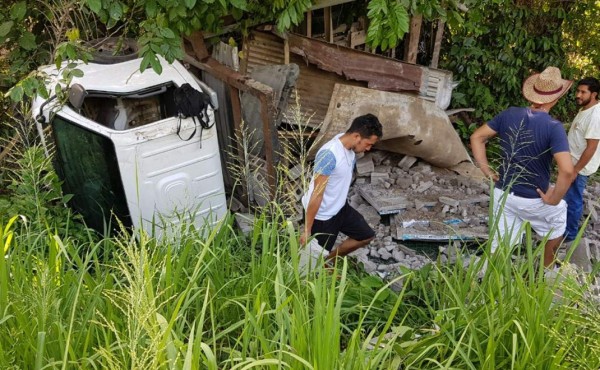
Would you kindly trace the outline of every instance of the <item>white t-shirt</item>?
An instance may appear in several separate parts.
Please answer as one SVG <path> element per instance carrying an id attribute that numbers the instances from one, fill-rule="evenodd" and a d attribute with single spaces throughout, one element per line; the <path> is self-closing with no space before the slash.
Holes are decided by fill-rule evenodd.
<path id="1" fill-rule="evenodd" d="M 578 161 L 587 145 L 586 139 L 600 139 L 600 104 L 597 104 L 592 107 L 585 110 L 581 110 L 574 119 L 568 134 L 568 138 L 571 157 L 574 165 Z M 580 172 L 580 175 L 589 176 L 595 173 L 598 169 L 600 165 L 600 150 L 597 150 L 589 162 Z"/>
<path id="2" fill-rule="evenodd" d="M 329 177 L 323 196 L 323 200 L 317 213 L 315 219 L 323 221 L 327 220 L 336 215 L 346 203 L 353 172 L 355 161 L 355 152 L 345 148 L 339 139 L 344 134 L 338 134 L 331 140 L 322 146 L 317 153 L 315 160 L 314 174 L 308 190 L 302 199 L 302 204 L 306 210 L 309 201 L 314 189 L 314 176 L 318 173 Z"/>

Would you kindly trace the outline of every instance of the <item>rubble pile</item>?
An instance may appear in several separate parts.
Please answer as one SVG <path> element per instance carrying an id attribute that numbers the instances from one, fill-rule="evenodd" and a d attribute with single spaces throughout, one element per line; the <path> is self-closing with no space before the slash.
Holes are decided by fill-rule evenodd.
<path id="1" fill-rule="evenodd" d="M 411 241 L 436 241 L 440 243 L 439 257 L 442 262 L 454 263 L 464 241 L 482 241 L 488 238 L 489 183 L 461 176 L 451 171 L 434 167 L 411 156 L 403 156 L 382 151 L 373 151 L 357 160 L 357 177 L 350 191 L 349 198 L 350 204 L 360 212 L 376 232 L 376 238 L 369 246 L 352 254 L 364 267 L 367 272 L 386 278 L 392 278 L 400 273 L 400 267 L 416 270 L 430 262 L 430 258 L 406 246 Z M 570 260 L 586 271 L 591 271 L 593 261 L 600 261 L 600 184 L 589 185 L 585 193 L 586 215 L 589 215 L 589 222 L 580 245 Z M 564 259 L 567 253 L 564 246 L 559 250 L 558 259 Z M 462 260 L 468 263 L 473 260 L 467 256 Z M 345 236 L 339 236 L 336 243 L 342 242 Z"/>
<path id="2" fill-rule="evenodd" d="M 389 280 L 399 275 L 402 268 L 417 270 L 431 262 L 431 258 L 438 258 L 443 263 L 455 263 L 458 255 L 463 249 L 464 242 L 484 242 L 488 237 L 489 183 L 460 175 L 450 170 L 435 167 L 412 156 L 374 150 L 357 159 L 356 171 L 357 175 L 349 193 L 349 202 L 361 214 L 376 232 L 375 240 L 365 247 L 350 254 L 364 266 L 365 271 Z M 585 214 L 589 221 L 580 245 L 572 255 L 571 261 L 587 272 L 591 271 L 593 261 L 600 261 L 600 185 L 589 183 L 585 193 Z M 437 255 L 428 256 L 409 247 L 415 242 L 437 242 Z M 253 215 L 235 214 L 238 222 L 247 233 L 251 228 Z M 298 184 L 296 194 L 298 206 L 298 222 L 303 218 L 300 200 L 302 187 Z M 464 255 L 462 261 L 466 264 L 477 261 L 478 257 Z M 558 252 L 558 258 L 564 260 L 568 250 L 563 245 Z M 299 171 L 290 171 L 295 176 L 288 175 L 293 185 L 299 175 Z M 346 237 L 340 233 L 336 242 L 338 246 Z M 401 281 L 392 287 L 401 289 Z"/>

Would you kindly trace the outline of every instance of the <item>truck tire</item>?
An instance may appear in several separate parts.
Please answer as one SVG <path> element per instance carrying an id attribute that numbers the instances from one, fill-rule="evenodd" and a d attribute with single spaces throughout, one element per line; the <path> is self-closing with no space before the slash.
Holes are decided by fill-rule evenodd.
<path id="1" fill-rule="evenodd" d="M 139 48 L 136 40 L 128 38 L 110 37 L 106 38 L 94 39 L 87 42 L 92 49 L 92 56 L 91 63 L 104 64 L 114 64 L 132 60 L 138 58 L 138 54 Z"/>

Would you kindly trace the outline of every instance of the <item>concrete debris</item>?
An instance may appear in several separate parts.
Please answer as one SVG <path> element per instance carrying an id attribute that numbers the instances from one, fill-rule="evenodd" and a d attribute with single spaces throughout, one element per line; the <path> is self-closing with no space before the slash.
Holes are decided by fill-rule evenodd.
<path id="1" fill-rule="evenodd" d="M 407 171 L 416 163 L 418 159 L 409 155 L 405 155 L 402 159 L 398 164 L 398 168 L 399 167 L 404 170 Z"/>
<path id="2" fill-rule="evenodd" d="M 449 197 L 445 197 L 443 196 L 438 198 L 439 202 L 453 207 L 457 207 L 460 203 L 459 201 Z"/>
<path id="3" fill-rule="evenodd" d="M 245 213 L 235 213 L 234 217 L 237 225 L 241 231 L 245 234 L 252 232 L 254 225 L 254 221 L 255 217 L 253 214 Z"/>
<path id="4" fill-rule="evenodd" d="M 583 271 L 588 273 L 592 271 L 592 257 L 590 249 L 589 242 L 586 238 L 582 238 L 576 246 L 574 246 L 574 250 L 571 256 L 570 262 L 579 267 Z"/>
<path id="5" fill-rule="evenodd" d="M 363 175 L 368 174 L 374 171 L 375 167 L 373 160 L 371 156 L 363 156 L 363 158 L 360 158 L 356 163 L 356 171 L 359 176 Z"/>
<path id="6" fill-rule="evenodd" d="M 387 189 L 373 186 L 365 186 L 358 189 L 363 198 L 375 208 L 379 214 L 386 214 L 397 213 L 410 207 L 413 207 L 413 203 L 405 196 L 401 190 L 394 188 Z"/>

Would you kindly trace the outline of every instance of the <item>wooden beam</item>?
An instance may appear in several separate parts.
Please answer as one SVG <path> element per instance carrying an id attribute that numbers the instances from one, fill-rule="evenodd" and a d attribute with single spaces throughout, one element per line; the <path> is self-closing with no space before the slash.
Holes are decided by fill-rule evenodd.
<path id="1" fill-rule="evenodd" d="M 325 40 L 330 43 L 333 43 L 333 31 L 332 16 L 331 7 L 328 7 L 324 8 L 324 20 L 325 36 Z"/>
<path id="2" fill-rule="evenodd" d="M 289 41 L 287 37 L 284 40 L 284 64 L 286 64 L 286 65 L 290 63 L 290 54 Z"/>
<path id="3" fill-rule="evenodd" d="M 242 159 L 242 154 L 244 149 L 239 138 L 241 138 L 243 134 L 241 126 L 242 120 L 242 116 L 240 96 L 240 91 L 236 88 L 230 85 L 227 85 L 229 91 L 231 104 L 234 127 L 234 134 L 236 138 L 235 143 L 236 141 L 237 157 Z M 248 188 L 247 184 L 242 181 L 241 186 L 241 202 L 247 207 L 249 206 L 248 201 Z"/>
<path id="4" fill-rule="evenodd" d="M 422 22 L 422 15 L 416 14 L 411 17 L 410 31 L 409 36 L 408 50 L 408 54 L 405 60 L 410 63 L 415 63 L 416 65 L 418 50 L 418 45 L 420 37 L 421 28 Z"/>
<path id="5" fill-rule="evenodd" d="M 268 183 L 272 196 L 275 196 L 276 184 L 276 174 L 275 170 L 271 128 L 273 120 L 273 113 L 275 110 L 275 103 L 273 97 L 273 91 L 271 87 L 254 80 L 220 63 L 211 57 L 208 53 L 201 32 L 196 32 L 186 38 L 191 44 L 195 57 L 185 53 L 183 61 L 197 68 L 207 72 L 228 85 L 229 87 L 248 92 L 257 97 L 261 103 L 261 116 L 263 123 L 263 132 L 265 139 L 264 146 L 268 177 Z"/>
<path id="6" fill-rule="evenodd" d="M 310 38 L 312 37 L 312 12 L 310 9 L 306 14 L 306 36 Z"/>
<path id="7" fill-rule="evenodd" d="M 287 35 L 290 46 L 290 52 L 300 56 L 306 61 L 316 66 L 322 70 L 333 72 L 348 79 L 367 82 L 370 88 L 392 91 L 399 91 L 419 93 L 423 68 L 425 68 L 374 55 L 357 50 L 328 43 L 320 40 L 312 39 L 293 34 Z"/>
<path id="8" fill-rule="evenodd" d="M 318 1 L 314 1 L 312 7 L 309 9 L 313 10 L 320 9 L 326 7 L 330 7 L 336 5 L 338 5 L 355 1 L 356 0 L 316 0 Z"/>
<path id="9" fill-rule="evenodd" d="M 438 19 L 436 34 L 434 44 L 433 54 L 432 55 L 431 68 L 438 68 L 439 59 L 441 47 L 442 40 L 445 26 L 445 21 L 441 19 L 439 21 Z"/>

